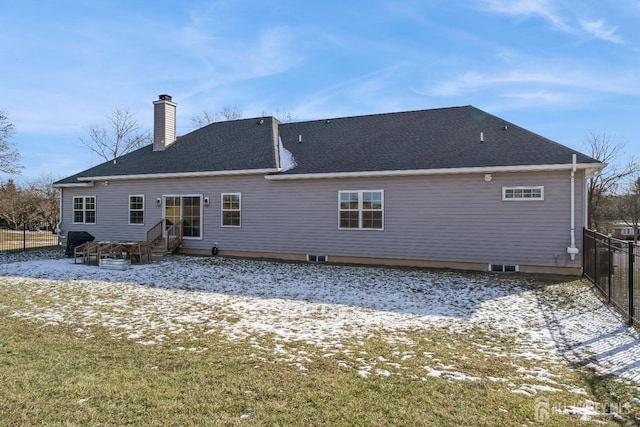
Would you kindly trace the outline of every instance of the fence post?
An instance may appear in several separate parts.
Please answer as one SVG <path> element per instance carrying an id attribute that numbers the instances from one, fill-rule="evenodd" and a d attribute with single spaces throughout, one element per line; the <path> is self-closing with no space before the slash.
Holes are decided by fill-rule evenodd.
<path id="1" fill-rule="evenodd" d="M 634 272 L 635 252 L 634 254 L 635 245 L 633 241 L 628 242 L 628 250 L 629 254 L 628 267 L 628 281 L 629 315 L 628 322 L 630 326 L 633 326 L 635 318 L 634 305 Z"/>
<path id="2" fill-rule="evenodd" d="M 26 251 L 26 223 L 23 223 L 23 252 Z"/>

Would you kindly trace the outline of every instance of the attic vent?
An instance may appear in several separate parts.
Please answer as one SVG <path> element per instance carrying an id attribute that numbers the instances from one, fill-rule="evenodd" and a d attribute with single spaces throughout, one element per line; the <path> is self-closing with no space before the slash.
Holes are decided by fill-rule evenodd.
<path id="1" fill-rule="evenodd" d="M 518 272 L 519 270 L 519 265 L 494 264 L 489 264 L 488 267 L 488 271 L 493 272 Z"/>

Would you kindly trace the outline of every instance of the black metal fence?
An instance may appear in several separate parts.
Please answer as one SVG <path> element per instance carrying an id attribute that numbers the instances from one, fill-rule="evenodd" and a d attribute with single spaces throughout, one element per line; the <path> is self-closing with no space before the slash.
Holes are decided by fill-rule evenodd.
<path id="1" fill-rule="evenodd" d="M 611 305 L 618 309 L 630 325 L 640 325 L 640 292 L 637 286 L 640 275 L 640 247 L 632 242 L 616 239 L 591 230 L 585 229 L 583 233 L 584 238 L 583 263 L 583 273 L 599 290 Z"/>
<path id="2" fill-rule="evenodd" d="M 50 247 L 59 245 L 59 240 L 57 234 L 44 228 L 34 227 L 25 224 L 17 229 L 0 227 L 0 252 L 12 252 L 25 251 L 31 249 Z"/>

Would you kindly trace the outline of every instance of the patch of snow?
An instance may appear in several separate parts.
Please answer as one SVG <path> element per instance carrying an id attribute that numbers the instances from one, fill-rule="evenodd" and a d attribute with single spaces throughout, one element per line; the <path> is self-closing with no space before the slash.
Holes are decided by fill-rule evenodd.
<path id="1" fill-rule="evenodd" d="M 371 372 L 364 370 L 358 370 L 358 375 L 359 375 L 364 378 L 369 377 L 367 376 L 371 375 Z"/>
<path id="2" fill-rule="evenodd" d="M 375 373 L 380 376 L 387 377 L 391 375 L 392 374 L 388 371 L 383 369 L 377 369 L 376 368 Z"/>
<path id="3" fill-rule="evenodd" d="M 512 393 L 519 394 L 523 394 L 529 396 L 533 396 L 537 394 L 537 390 L 534 388 L 530 386 L 526 385 L 522 385 L 521 387 L 515 390 L 511 390 Z"/>
<path id="4" fill-rule="evenodd" d="M 453 368 L 448 366 L 441 370 L 432 368 L 428 366 L 423 367 L 428 371 L 428 376 L 433 377 L 439 377 L 447 380 L 452 382 L 461 381 L 475 381 L 481 378 L 470 376 L 456 371 L 446 370 Z"/>
<path id="5" fill-rule="evenodd" d="M 587 405 L 583 406 L 569 406 L 565 408 L 557 408 L 556 412 L 563 414 L 572 415 L 577 415 L 581 421 L 590 421 L 593 417 L 597 417 L 603 415 L 603 413 L 597 409 L 596 405 Z"/>
<path id="6" fill-rule="evenodd" d="M 435 368 L 425 367 L 430 377 L 437 376 L 452 381 L 474 381 L 478 379 L 460 372 L 453 366 L 436 365 L 433 351 L 407 351 L 416 344 L 405 335 L 407 331 L 446 330 L 459 333 L 481 330 L 488 336 L 486 341 L 476 344 L 478 353 L 508 358 L 515 364 L 520 360 L 534 361 L 538 368 L 519 368 L 519 378 L 486 377 L 491 381 L 508 382 L 512 391 L 533 396 L 539 391 L 556 391 L 562 387 L 572 393 L 587 393 L 570 385 L 560 385 L 551 370 L 554 364 L 566 364 L 566 360 L 595 369 L 599 374 L 612 374 L 640 382 L 640 338 L 586 286 L 538 285 L 529 283 L 520 276 L 507 276 L 345 266 L 275 263 L 259 261 L 195 257 L 169 257 L 151 264 L 133 265 L 126 271 L 106 270 L 75 263 L 67 258 L 30 260 L 23 255 L 18 262 L 9 261 L 0 263 L 0 288 L 10 288 L 22 302 L 10 316 L 36 320 L 45 325 L 70 325 L 76 332 L 91 335 L 92 325 L 107 328 L 115 339 L 130 339 L 142 345 L 175 343 L 177 351 L 207 351 L 193 342 L 204 334 L 216 334 L 230 341 L 246 341 L 260 356 L 269 353 L 279 360 L 304 370 L 316 355 L 321 355 L 342 368 L 355 370 L 360 376 L 401 374 L 407 360 L 415 367 L 415 359 L 434 364 Z M 360 347 L 368 338 L 381 338 L 398 349 L 393 355 L 363 354 Z M 315 354 L 298 350 L 295 343 L 304 343 L 318 348 Z M 505 336 L 509 346 L 500 344 Z"/>
<path id="7" fill-rule="evenodd" d="M 293 155 L 293 154 L 284 147 L 281 137 L 278 138 L 280 159 L 280 163 L 281 171 L 285 172 L 294 168 L 298 165 L 297 164 Z"/>

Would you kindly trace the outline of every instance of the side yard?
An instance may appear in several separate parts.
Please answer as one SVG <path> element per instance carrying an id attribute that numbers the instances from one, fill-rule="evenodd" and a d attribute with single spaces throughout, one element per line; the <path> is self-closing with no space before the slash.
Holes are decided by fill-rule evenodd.
<path id="1" fill-rule="evenodd" d="M 171 257 L 124 271 L 110 271 L 74 263 L 57 250 L 0 257 L 0 415 L 0 425 L 82 424 L 133 425 L 533 425 L 616 425 L 635 422 L 640 413 L 640 338 L 602 303 L 586 282 L 566 278 L 284 263 L 217 258 Z"/>
<path id="2" fill-rule="evenodd" d="M 40 230 L 35 230 L 28 229 L 25 224 L 22 229 L 12 230 L 6 228 L 0 227 L 0 253 L 6 252 L 21 251 L 27 249 L 40 248 L 58 246 L 59 242 L 58 236 L 50 231 Z"/>

